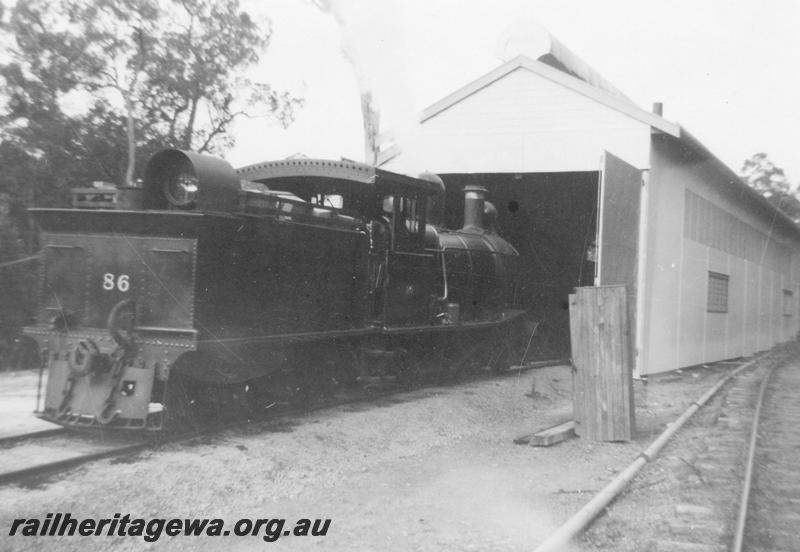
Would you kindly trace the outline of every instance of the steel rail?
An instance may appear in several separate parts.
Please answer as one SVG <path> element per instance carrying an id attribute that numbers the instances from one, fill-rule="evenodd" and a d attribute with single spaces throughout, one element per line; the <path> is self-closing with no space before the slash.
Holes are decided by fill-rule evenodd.
<path id="1" fill-rule="evenodd" d="M 26 433 L 14 434 L 0 437 L 0 447 L 10 443 L 14 443 L 20 441 L 49 437 L 67 432 L 63 427 L 54 427 L 56 428 L 51 428 L 34 431 Z"/>
<path id="2" fill-rule="evenodd" d="M 330 404 L 315 405 L 310 408 L 289 408 L 261 417 L 222 424 L 214 424 L 201 429 L 194 429 L 172 434 L 164 433 L 154 434 L 139 442 L 127 443 L 120 446 L 49 462 L 40 463 L 23 468 L 0 473 L 0 486 L 38 475 L 51 474 L 89 462 L 105 458 L 121 456 L 170 444 L 177 444 L 189 442 L 195 439 L 253 425 L 259 423 L 266 423 L 323 409 L 327 407 L 335 407 L 366 400 L 363 397 L 359 399 L 350 399 Z M 43 437 L 69 433 L 64 427 L 51 430 L 9 437 L 5 442 L 21 441 Z M 380 398 L 386 394 L 377 394 L 369 398 Z"/>
<path id="3" fill-rule="evenodd" d="M 251 419 L 236 421 L 224 424 L 215 424 L 199 430 L 189 430 L 171 435 L 162 433 L 151 436 L 140 442 L 130 443 L 109 449 L 33 465 L 23 468 L 0 473 L 0 486 L 38 475 L 53 474 L 89 462 L 105 458 L 121 456 L 165 445 L 189 442 L 195 439 L 246 427 L 261 423 L 269 423 L 293 417 L 298 417 L 329 408 L 335 408 L 361 402 L 381 399 L 396 393 L 396 389 L 371 394 L 367 397 L 348 397 L 337 401 L 321 402 L 310 407 L 293 407 L 280 410 L 275 413 Z M 19 441 L 68 433 L 65 428 L 52 429 L 9 437 L 4 442 Z"/>
<path id="4" fill-rule="evenodd" d="M 638 472 L 649 462 L 655 458 L 666 444 L 700 408 L 724 386 L 730 380 L 743 371 L 755 365 L 766 357 L 769 353 L 763 353 L 746 362 L 722 378 L 700 398 L 692 403 L 682 415 L 654 440 L 646 450 L 642 451 L 632 463 L 621 472 L 604 488 L 562 525 L 555 530 L 551 535 L 536 547 L 534 552 L 559 552 L 565 550 L 572 539 L 586 529 L 599 514 L 623 491 Z"/>
<path id="5" fill-rule="evenodd" d="M 99 459 L 115 456 L 119 456 L 140 451 L 152 445 L 148 442 L 129 444 L 119 447 L 50 462 L 42 463 L 15 470 L 0 473 L 0 485 L 2 485 L 37 475 L 49 474 L 88 462 Z"/>
<path id="6" fill-rule="evenodd" d="M 432 387 L 423 386 L 409 390 L 398 390 L 395 384 L 388 383 L 383 390 L 363 390 L 361 395 L 344 397 L 328 401 L 322 400 L 308 407 L 291 407 L 279 409 L 276 412 L 244 420 L 237 420 L 229 423 L 215 424 L 199 430 L 188 430 L 170 435 L 166 434 L 154 435 L 141 442 L 129 443 L 114 448 L 35 465 L 20 469 L 0 473 L 0 485 L 38 475 L 51 474 L 95 460 L 129 454 L 169 444 L 178 444 L 191 441 L 198 438 L 243 428 L 260 423 L 267 423 L 349 405 L 377 400 L 403 392 L 410 392 Z M 514 366 L 500 373 L 478 373 L 467 379 L 450 385 L 452 387 L 477 381 L 485 381 L 498 377 L 507 376 L 547 366 L 558 365 L 560 361 L 543 361 Z M 0 444 L 70 433 L 64 428 L 54 428 L 40 431 L 16 435 L 0 439 Z"/>
<path id="7" fill-rule="evenodd" d="M 758 430 L 763 402 L 767 385 L 774 370 L 774 365 L 769 367 L 761 383 L 757 400 L 756 408 L 754 413 L 745 472 L 740 501 L 732 552 L 741 552 L 742 549 L 747 517 L 754 462 L 758 436 Z"/>

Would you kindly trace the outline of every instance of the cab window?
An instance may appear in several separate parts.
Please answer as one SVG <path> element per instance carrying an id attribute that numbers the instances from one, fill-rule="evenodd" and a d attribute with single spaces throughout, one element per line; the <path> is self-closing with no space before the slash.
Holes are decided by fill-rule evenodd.
<path id="1" fill-rule="evenodd" d="M 311 198 L 311 203 L 319 206 L 337 209 L 342 209 L 344 204 L 344 197 L 340 194 L 325 194 L 319 193 Z"/>
<path id="2" fill-rule="evenodd" d="M 414 235 L 419 232 L 420 224 L 420 218 L 418 206 L 419 203 L 416 198 L 400 197 L 399 213 L 398 213 L 405 230 L 408 234 Z"/>
<path id="3" fill-rule="evenodd" d="M 385 217 L 389 218 L 393 218 L 394 214 L 394 196 L 390 194 L 383 197 L 381 203 L 381 212 Z"/>
<path id="4" fill-rule="evenodd" d="M 425 203 L 415 196 L 388 194 L 382 197 L 381 214 L 392 229 L 392 248 L 396 250 L 413 250 L 418 249 L 423 237 L 424 222 L 422 206 Z"/>

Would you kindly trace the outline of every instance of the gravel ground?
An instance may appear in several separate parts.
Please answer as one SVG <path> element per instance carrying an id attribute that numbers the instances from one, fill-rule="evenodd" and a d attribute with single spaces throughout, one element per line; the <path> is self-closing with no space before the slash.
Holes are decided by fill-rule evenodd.
<path id="1" fill-rule="evenodd" d="M 728 550 L 733 541 L 732 532 L 737 513 L 747 446 L 761 370 L 770 363 L 780 365 L 800 359 L 800 344 L 794 343 L 775 348 L 768 357 L 730 382 L 682 428 L 656 459 L 641 471 L 626 490 L 581 538 L 581 547 L 587 551 L 642 552 L 683 552 Z M 747 407 L 732 406 L 746 396 Z"/>
<path id="2" fill-rule="evenodd" d="M 36 405 L 38 378 L 38 371 L 10 371 L 8 372 L 0 372 L 0 421 L 0 438 L 27 432 L 44 429 L 56 428 L 57 426 L 37 418 L 33 415 Z M 46 385 L 46 374 L 43 378 L 43 385 Z"/>
<path id="3" fill-rule="evenodd" d="M 513 439 L 571 418 L 571 375 L 568 367 L 551 367 L 489 380 L 474 381 L 448 387 L 430 387 L 369 402 L 317 411 L 297 418 L 231 431 L 189 446 L 168 445 L 130 459 L 99 461 L 28 487 L 0 487 L 0 550 L 220 550 L 346 550 L 505 551 L 530 550 L 631 462 L 649 442 L 733 365 L 728 364 L 675 373 L 635 383 L 637 436 L 631 443 L 590 443 L 577 438 L 546 449 L 513 444 Z M 74 517 L 111 517 L 117 512 L 143 518 L 221 517 L 230 526 L 240 518 L 287 518 L 287 526 L 299 518 L 328 518 L 332 521 L 326 537 L 283 537 L 270 544 L 257 537 L 165 537 L 151 544 L 137 537 L 6 537 L 12 518 L 43 517 L 50 512 L 69 512 Z M 574 545 L 574 550 L 595 549 L 598 540 L 624 542 L 624 536 L 614 535 L 612 526 L 595 539 Z M 640 510 L 625 515 L 644 515 Z"/>

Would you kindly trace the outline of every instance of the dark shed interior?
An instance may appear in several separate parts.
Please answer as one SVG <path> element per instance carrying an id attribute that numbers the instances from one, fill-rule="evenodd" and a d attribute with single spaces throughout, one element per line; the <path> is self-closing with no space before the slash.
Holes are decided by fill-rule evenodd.
<path id="1" fill-rule="evenodd" d="M 488 190 L 487 199 L 498 208 L 497 232 L 519 251 L 521 259 L 521 286 L 518 303 L 529 312 L 530 329 L 539 323 L 525 360 L 543 360 L 570 357 L 568 297 L 575 287 L 593 285 L 594 273 L 593 251 L 596 239 L 597 198 L 599 172 L 534 173 L 441 174 L 446 190 L 445 227 L 458 228 L 462 226 L 464 206 L 463 188 L 467 185 L 482 185 Z"/>

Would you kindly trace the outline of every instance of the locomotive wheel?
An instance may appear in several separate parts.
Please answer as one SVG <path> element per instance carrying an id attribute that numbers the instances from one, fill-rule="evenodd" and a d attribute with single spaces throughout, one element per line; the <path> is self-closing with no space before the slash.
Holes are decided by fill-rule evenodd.
<path id="1" fill-rule="evenodd" d="M 349 349 L 343 349 L 335 346 L 331 347 L 316 348 L 309 350 L 294 350 L 289 364 L 291 370 L 289 402 L 295 407 L 300 408 L 309 407 L 324 397 L 332 396 L 337 384 L 342 383 L 339 378 L 347 381 L 356 379 L 358 366 L 353 360 L 353 352 Z"/>
<path id="2" fill-rule="evenodd" d="M 479 369 L 486 365 L 488 359 L 483 352 L 485 345 L 479 337 L 467 334 L 453 339 L 453 344 L 450 349 L 450 355 L 447 362 L 447 375 L 450 381 L 458 381 L 464 377 L 475 372 Z"/>
<path id="3" fill-rule="evenodd" d="M 500 373 L 506 370 L 510 367 L 510 360 L 511 358 L 510 349 L 504 340 L 497 347 L 492 355 L 489 365 L 492 371 L 496 373 Z"/>
<path id="4" fill-rule="evenodd" d="M 517 323 L 513 323 L 507 327 L 496 330 L 495 337 L 497 344 L 492 354 L 491 360 L 489 364 L 491 369 L 497 373 L 507 370 L 514 362 L 518 362 L 524 350 L 523 344 L 524 338 L 524 326 Z"/>
<path id="5" fill-rule="evenodd" d="M 419 355 L 419 351 L 416 347 L 410 351 L 406 349 L 398 349 L 393 360 L 394 364 L 394 370 L 397 375 L 397 381 L 402 385 L 409 388 L 419 384 L 422 372 L 422 363 Z"/>
<path id="6" fill-rule="evenodd" d="M 246 395 L 245 400 L 247 405 L 248 413 L 253 417 L 257 417 L 283 400 L 279 392 L 281 390 L 279 379 L 275 374 L 271 374 L 246 382 Z"/>
<path id="7" fill-rule="evenodd" d="M 306 354 L 304 355 L 296 355 L 293 369 L 290 374 L 288 389 L 289 395 L 288 399 L 291 406 L 295 408 L 307 408 L 313 405 L 315 401 L 319 383 L 316 379 L 316 372 L 313 363 L 312 355 Z"/>
<path id="8" fill-rule="evenodd" d="M 334 367 L 335 373 L 334 379 L 337 384 L 347 387 L 354 387 L 358 385 L 358 378 L 361 372 L 360 368 L 362 360 L 357 346 L 338 347 L 336 358 L 336 363 Z"/>
<path id="9" fill-rule="evenodd" d="M 308 408 L 314 404 L 316 383 L 312 374 L 312 370 L 307 367 L 298 367 L 293 372 L 293 379 L 289 391 L 289 402 L 292 407 L 297 408 Z"/>
<path id="10" fill-rule="evenodd" d="M 253 418 L 256 404 L 251 400 L 253 396 L 247 383 L 211 383 L 198 381 L 193 383 L 199 391 L 196 395 L 194 404 L 197 408 L 197 416 L 207 423 L 227 422 L 240 420 L 244 421 Z"/>
<path id="11" fill-rule="evenodd" d="M 475 353 L 477 349 L 475 336 L 468 334 L 464 335 L 452 334 L 444 334 L 436 339 L 436 365 L 435 374 L 437 383 L 444 384 L 456 382 L 469 372 L 471 363 L 476 362 Z"/>
<path id="12" fill-rule="evenodd" d="M 176 371 L 172 371 L 166 384 L 166 412 L 165 427 L 170 430 L 179 430 L 185 428 L 190 428 L 195 431 L 199 431 L 199 424 L 193 407 L 194 403 L 192 388 L 193 381 L 185 375 Z"/>
<path id="13" fill-rule="evenodd" d="M 435 380 L 437 384 L 444 384 L 451 380 L 453 373 L 453 351 L 452 349 L 454 340 L 447 334 L 443 334 L 435 339 L 433 360 L 434 359 L 434 368 Z"/>

